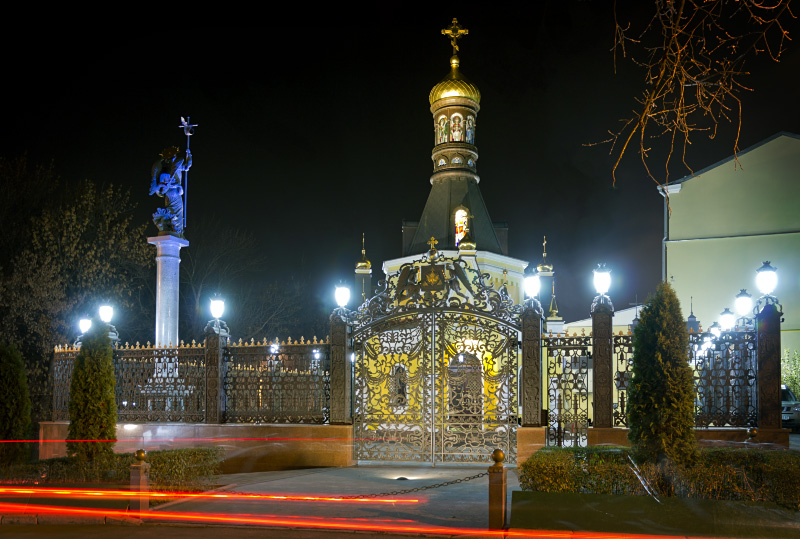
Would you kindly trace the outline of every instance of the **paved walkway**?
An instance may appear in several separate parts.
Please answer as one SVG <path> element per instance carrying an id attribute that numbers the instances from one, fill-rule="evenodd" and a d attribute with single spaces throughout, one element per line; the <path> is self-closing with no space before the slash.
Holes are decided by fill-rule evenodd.
<path id="1" fill-rule="evenodd" d="M 418 500 L 413 503 L 381 503 L 336 501 L 285 501 L 273 499 L 229 500 L 222 498 L 210 500 L 198 500 L 186 499 L 155 508 L 154 513 L 176 512 L 209 515 L 221 513 L 228 515 L 245 515 L 258 518 L 291 519 L 332 524 L 350 522 L 356 529 L 362 525 L 376 525 L 384 529 L 425 528 L 432 532 L 438 529 L 453 529 L 487 530 L 488 524 L 488 476 L 483 476 L 472 480 L 432 489 L 382 497 L 403 500 Z M 332 468 L 225 475 L 221 482 L 231 485 L 224 490 L 228 492 L 276 495 L 306 495 L 314 497 L 363 495 L 396 492 L 452 481 L 486 472 L 488 466 L 448 466 L 426 467 L 368 465 L 348 468 Z M 515 468 L 508 466 L 508 507 L 510 508 L 511 491 L 520 489 Z"/>

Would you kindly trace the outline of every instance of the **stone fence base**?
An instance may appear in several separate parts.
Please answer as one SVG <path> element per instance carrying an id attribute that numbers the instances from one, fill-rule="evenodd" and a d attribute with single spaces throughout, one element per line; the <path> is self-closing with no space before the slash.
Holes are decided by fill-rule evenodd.
<path id="1" fill-rule="evenodd" d="M 156 423 L 117 424 L 117 442 L 114 447 L 115 453 L 131 453 L 140 448 L 148 451 L 180 448 L 217 446 L 225 448 L 225 456 L 222 468 L 224 473 L 236 473 L 314 467 L 343 467 L 353 465 L 353 426 L 346 425 L 223 424 Z M 39 431 L 39 458 L 44 459 L 66 456 L 66 442 L 69 422 L 42 422 Z"/>

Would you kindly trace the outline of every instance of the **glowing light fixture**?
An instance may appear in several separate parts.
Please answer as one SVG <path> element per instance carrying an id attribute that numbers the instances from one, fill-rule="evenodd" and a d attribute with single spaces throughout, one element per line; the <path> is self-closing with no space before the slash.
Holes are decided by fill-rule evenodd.
<path id="1" fill-rule="evenodd" d="M 335 288 L 335 299 L 339 307 L 344 308 L 349 301 L 350 297 L 350 289 L 344 286 L 340 285 Z"/>
<path id="2" fill-rule="evenodd" d="M 735 317 L 734 313 L 730 311 L 730 309 L 726 307 L 720 315 L 720 319 L 719 321 L 722 331 L 730 331 L 733 327 L 735 323 Z"/>
<path id="3" fill-rule="evenodd" d="M 81 334 L 85 334 L 90 330 L 92 323 L 91 319 L 86 318 L 82 318 L 79 322 L 79 327 Z"/>
<path id="4" fill-rule="evenodd" d="M 113 316 L 113 308 L 109 305 L 103 305 L 99 307 L 99 317 L 104 323 L 109 324 Z"/>
<path id="5" fill-rule="evenodd" d="M 594 270 L 594 284 L 596 291 L 599 295 L 604 295 L 608 292 L 611 283 L 610 270 L 603 264 L 599 264 L 598 267 Z"/>
<path id="6" fill-rule="evenodd" d="M 757 270 L 756 283 L 761 293 L 765 295 L 771 295 L 777 285 L 777 269 L 770 265 L 770 261 L 765 261 L 761 267 Z"/>
<path id="7" fill-rule="evenodd" d="M 753 307 L 752 297 L 745 289 L 741 289 L 740 293 L 736 295 L 735 300 L 734 306 L 736 311 L 739 316 L 743 317 L 750 313 Z"/>
<path id="8" fill-rule="evenodd" d="M 277 343 L 273 343 L 270 347 L 270 353 L 273 354 L 278 354 L 279 350 L 279 346 Z"/>
<path id="9" fill-rule="evenodd" d="M 715 321 L 709 328 L 710 333 L 712 333 L 715 337 L 719 337 L 721 334 L 721 328 L 719 323 Z"/>
<path id="10" fill-rule="evenodd" d="M 539 293 L 541 285 L 540 277 L 538 273 L 534 271 L 525 277 L 523 283 L 524 288 L 526 295 L 530 298 L 536 298 Z"/>
<path id="11" fill-rule="evenodd" d="M 211 299 L 210 304 L 210 310 L 213 318 L 217 319 L 221 318 L 224 312 L 224 300 L 220 297 L 216 297 Z"/>

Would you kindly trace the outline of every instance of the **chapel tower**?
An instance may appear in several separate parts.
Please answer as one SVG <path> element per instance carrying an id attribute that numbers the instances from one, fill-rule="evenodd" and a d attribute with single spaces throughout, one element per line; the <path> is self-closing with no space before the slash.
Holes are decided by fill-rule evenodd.
<path id="1" fill-rule="evenodd" d="M 476 144 L 477 120 L 481 95 L 477 87 L 460 72 L 458 39 L 469 33 L 453 19 L 451 26 L 441 32 L 450 38 L 453 52 L 450 62 L 450 71 L 444 79 L 434 86 L 429 95 L 430 110 L 433 117 L 434 147 L 432 153 L 433 173 L 430 179 L 431 190 L 420 221 L 403 221 L 403 256 L 427 252 L 429 238 L 436 237 L 439 249 L 456 250 L 462 238 L 468 234 L 480 250 L 507 255 L 507 224 L 492 222 L 478 186 L 480 179 L 477 172 L 478 151 Z"/>

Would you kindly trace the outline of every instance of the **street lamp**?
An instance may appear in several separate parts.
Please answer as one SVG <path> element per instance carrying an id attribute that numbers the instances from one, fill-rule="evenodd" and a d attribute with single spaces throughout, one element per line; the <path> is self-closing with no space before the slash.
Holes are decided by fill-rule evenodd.
<path id="1" fill-rule="evenodd" d="M 770 261 L 765 261 L 761 267 L 757 270 L 756 283 L 761 293 L 765 296 L 770 296 L 776 287 L 777 285 L 777 269 L 770 265 Z"/>
<path id="2" fill-rule="evenodd" d="M 340 309 L 344 309 L 349 301 L 350 297 L 350 290 L 345 286 L 340 284 L 336 286 L 335 291 L 335 298 L 336 302 Z"/>
<path id="3" fill-rule="evenodd" d="M 91 328 L 92 324 L 92 320 L 89 318 L 81 318 L 79 321 L 79 330 L 80 332 L 76 339 L 74 343 L 74 347 L 77 348 L 81 347 L 83 337 Z"/>
<path id="4" fill-rule="evenodd" d="M 719 338 L 722 330 L 719 323 L 715 321 L 709 328 L 709 332 L 716 338 Z"/>
<path id="5" fill-rule="evenodd" d="M 227 324 L 221 318 L 225 310 L 225 303 L 223 298 L 217 294 L 210 301 L 209 307 L 213 320 L 208 322 L 205 329 L 205 333 L 215 333 L 221 337 L 229 337 L 229 330 Z"/>
<path id="6" fill-rule="evenodd" d="M 113 317 L 113 307 L 109 305 L 100 305 L 98 312 L 100 319 L 105 323 L 109 325 Z"/>
<path id="7" fill-rule="evenodd" d="M 79 322 L 79 327 L 81 335 L 83 335 L 87 333 L 91 328 L 92 323 L 91 319 L 87 318 L 82 318 Z"/>
<path id="8" fill-rule="evenodd" d="M 753 305 L 752 296 L 745 289 L 741 289 L 739 294 L 736 295 L 734 305 L 736 312 L 739 317 L 739 322 L 743 325 L 745 330 L 752 325 L 752 316 Z"/>
<path id="9" fill-rule="evenodd" d="M 721 327 L 722 331 L 730 331 L 734 327 L 735 323 L 735 317 L 734 313 L 730 311 L 730 309 L 726 307 L 720 315 L 719 323 Z"/>
<path id="10" fill-rule="evenodd" d="M 603 264 L 599 264 L 597 268 L 593 272 L 593 280 L 596 291 L 600 296 L 604 296 L 610 288 L 611 281 L 610 270 Z"/>
<path id="11" fill-rule="evenodd" d="M 597 268 L 593 270 L 593 282 L 597 295 L 594 299 L 591 308 L 591 312 L 594 313 L 595 309 L 602 305 L 608 308 L 613 312 L 613 305 L 607 293 L 610 288 L 611 281 L 610 272 L 611 270 L 604 264 L 598 264 Z"/>
<path id="12" fill-rule="evenodd" d="M 524 278 L 523 283 L 524 290 L 529 299 L 537 299 L 540 291 L 541 284 L 541 280 L 539 275 L 536 270 L 532 270 L 527 272 Z"/>

